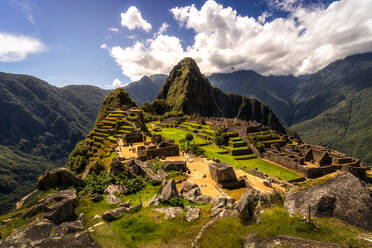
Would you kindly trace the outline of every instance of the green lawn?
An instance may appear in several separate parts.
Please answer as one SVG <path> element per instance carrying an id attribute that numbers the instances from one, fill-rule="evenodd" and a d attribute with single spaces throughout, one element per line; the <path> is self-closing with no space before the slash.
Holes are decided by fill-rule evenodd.
<path id="1" fill-rule="evenodd" d="M 191 132 L 188 132 L 180 129 L 174 128 L 162 128 L 160 132 L 157 132 L 155 133 L 160 134 L 167 139 L 171 139 L 176 141 L 175 142 L 179 144 L 179 141 L 184 138 L 187 137 L 185 136 Z M 190 133 L 192 134 L 194 138 L 192 142 L 203 145 L 203 144 L 207 144 L 209 142 L 204 139 L 197 137 L 196 134 Z"/>
<path id="2" fill-rule="evenodd" d="M 243 224 L 239 219 L 233 218 L 225 218 L 221 219 L 214 225 L 206 231 L 202 239 L 202 243 L 201 247 L 220 247 L 229 248 L 240 247 L 240 238 L 243 237 L 249 233 L 256 233 L 263 237 L 266 237 L 278 235 L 287 235 L 305 238 L 306 239 L 316 240 L 325 242 L 336 243 L 346 247 L 369 247 L 357 239 L 358 235 L 363 231 L 350 225 L 342 223 L 341 221 L 334 218 L 317 218 L 316 223 L 320 226 L 319 230 L 313 228 L 313 226 L 301 220 L 301 217 L 296 216 L 290 217 L 283 207 L 275 207 L 270 209 L 265 209 L 264 213 L 261 215 L 259 224 Z"/>
<path id="3" fill-rule="evenodd" d="M 289 180 L 301 177 L 301 175 L 295 173 L 290 171 L 283 168 L 259 159 L 237 160 L 232 155 L 228 154 L 219 154 L 219 152 L 223 150 L 213 145 L 206 145 L 208 142 L 205 140 L 200 138 L 193 134 L 194 137 L 193 142 L 204 145 L 201 147 L 205 150 L 205 156 L 212 159 L 216 157 L 222 162 L 228 163 L 232 165 L 235 169 L 239 169 L 243 166 L 245 166 L 249 169 L 253 169 L 258 168 L 262 172 L 268 175 L 275 177 L 279 177 L 285 180 Z M 175 128 L 162 128 L 160 132 L 155 132 L 168 139 L 174 139 L 177 144 L 181 138 L 185 138 L 186 134 L 191 133 L 189 132 Z"/>
<path id="4" fill-rule="evenodd" d="M 247 160 L 236 160 L 233 155 L 227 154 L 220 154 L 216 152 L 214 145 L 208 145 L 201 148 L 205 150 L 205 156 L 212 159 L 217 157 L 220 161 L 231 164 L 235 169 L 239 169 L 243 166 L 245 166 L 249 169 L 254 170 L 252 169 L 258 168 L 262 172 L 268 175 L 275 177 L 279 177 L 285 180 L 289 180 L 301 177 L 301 175 L 295 173 L 278 166 L 256 158 Z"/>

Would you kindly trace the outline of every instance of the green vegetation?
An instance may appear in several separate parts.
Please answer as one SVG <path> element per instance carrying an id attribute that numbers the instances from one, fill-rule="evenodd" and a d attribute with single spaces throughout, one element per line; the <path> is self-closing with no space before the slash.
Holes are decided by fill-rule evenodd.
<path id="1" fill-rule="evenodd" d="M 369 247 L 357 239 L 357 236 L 362 232 L 358 228 L 345 224 L 338 220 L 333 218 L 317 218 L 316 223 L 320 226 L 319 230 L 314 228 L 314 226 L 303 221 L 301 217 L 298 216 L 290 217 L 288 213 L 281 207 L 275 207 L 270 209 L 265 209 L 264 213 L 261 215 L 259 224 L 244 224 L 239 221 L 239 219 L 231 218 L 225 218 L 221 219 L 213 226 L 207 230 L 202 240 L 202 247 L 232 247 L 230 248 L 239 247 L 240 243 L 240 238 L 249 233 L 256 233 L 263 237 L 266 237 L 278 235 L 288 235 L 308 239 L 321 241 L 335 243 L 345 246 L 356 247 Z M 229 232 L 224 231 L 229 229 Z M 219 234 L 224 233 L 224 235 Z"/>
<path id="2" fill-rule="evenodd" d="M 79 141 L 76 145 L 73 151 L 70 153 L 67 165 L 67 168 L 72 171 L 76 173 L 80 173 L 84 171 L 85 168 L 88 163 L 88 155 L 87 157 L 88 150 L 88 146 L 85 140 L 81 141 Z"/>
<path id="3" fill-rule="evenodd" d="M 118 88 L 112 91 L 111 91 L 109 95 L 105 98 L 99 110 L 98 115 L 96 119 L 95 125 L 97 126 L 99 122 L 105 118 L 110 112 L 116 110 L 116 109 L 121 107 L 124 105 L 128 105 L 131 107 L 136 107 L 137 105 L 129 96 L 127 92 L 121 88 Z"/>
<path id="4" fill-rule="evenodd" d="M 129 176 L 125 173 L 124 172 L 116 176 L 115 176 L 104 171 L 97 175 L 95 174 L 89 174 L 85 180 L 86 184 L 86 188 L 89 192 L 94 193 L 100 193 L 102 194 L 108 185 L 113 184 L 121 185 L 125 186 L 128 190 L 128 194 L 134 193 L 139 191 L 143 189 L 145 186 L 143 179 L 139 177 L 135 178 L 129 178 Z"/>
<path id="5" fill-rule="evenodd" d="M 162 128 L 161 131 L 157 132 L 156 133 L 161 135 L 167 139 L 176 140 L 174 141 L 178 144 L 180 144 L 180 141 L 185 138 L 188 133 L 189 135 L 189 132 L 176 128 Z M 205 140 L 196 136 L 195 138 L 194 136 L 193 142 L 200 145 L 204 145 L 208 144 L 208 141 Z"/>
<path id="6" fill-rule="evenodd" d="M 215 144 L 219 146 L 224 146 L 228 145 L 229 139 L 229 138 L 223 129 L 221 129 L 217 131 L 214 139 Z"/>

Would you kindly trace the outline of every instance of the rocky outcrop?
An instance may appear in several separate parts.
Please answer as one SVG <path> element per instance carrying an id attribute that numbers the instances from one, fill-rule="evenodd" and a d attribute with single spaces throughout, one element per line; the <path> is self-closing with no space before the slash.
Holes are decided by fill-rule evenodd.
<path id="1" fill-rule="evenodd" d="M 189 222 L 194 221 L 192 220 L 197 220 L 199 218 L 200 214 L 200 209 L 197 207 L 186 206 L 185 208 L 186 212 L 185 220 Z"/>
<path id="2" fill-rule="evenodd" d="M 252 188 L 250 188 L 246 190 L 246 191 L 241 197 L 239 201 L 237 202 L 236 207 L 236 208 L 239 213 L 239 217 L 247 220 L 255 218 L 259 213 L 262 209 L 262 207 L 261 207 L 264 203 L 268 201 L 266 196 L 264 195 L 260 192 Z"/>
<path id="3" fill-rule="evenodd" d="M 65 222 L 59 225 L 57 225 L 50 220 L 43 218 L 39 218 L 27 225 L 16 230 L 8 237 L 4 240 L 0 240 L 0 247 L 29 248 L 37 247 L 42 248 L 58 247 L 65 248 L 73 247 L 80 248 L 99 248 L 100 246 L 94 242 L 88 231 L 84 231 L 84 225 L 81 220 L 69 222 Z"/>
<path id="4" fill-rule="evenodd" d="M 196 203 L 197 201 L 197 196 L 198 198 L 201 194 L 201 191 L 198 185 L 190 181 L 186 181 L 181 189 L 181 197 L 182 197 L 190 201 L 191 202 Z"/>
<path id="5" fill-rule="evenodd" d="M 99 202 L 103 200 L 103 196 L 99 194 L 95 193 L 96 194 L 92 194 L 90 197 L 90 200 L 94 202 Z"/>
<path id="6" fill-rule="evenodd" d="M 180 207 L 164 207 L 162 208 L 157 208 L 152 210 L 152 212 L 156 213 L 160 213 L 165 214 L 165 219 L 169 220 L 170 219 L 176 218 L 178 216 L 182 213 L 182 208 Z"/>
<path id="7" fill-rule="evenodd" d="M 240 181 L 238 180 L 234 171 L 230 164 L 222 163 L 213 163 L 208 165 L 211 176 L 214 181 L 219 184 L 224 188 L 231 189 L 237 188 L 244 187 L 245 184 L 244 181 Z"/>
<path id="8" fill-rule="evenodd" d="M 162 182 L 162 178 L 157 174 L 149 167 L 147 163 L 140 161 L 141 160 L 130 159 L 127 163 L 128 167 L 128 171 L 131 176 L 134 177 L 141 176 L 147 181 L 149 181 L 153 183 L 154 184 L 159 184 Z"/>
<path id="9" fill-rule="evenodd" d="M 114 209 L 105 211 L 102 216 L 102 219 L 106 221 L 111 221 L 116 219 L 119 218 L 120 215 L 125 212 L 129 212 L 129 209 L 126 207 L 119 207 Z"/>
<path id="10" fill-rule="evenodd" d="M 211 210 L 211 217 L 215 217 L 218 216 L 223 217 L 227 209 L 233 209 L 235 206 L 235 200 L 232 198 L 227 197 L 223 196 L 218 196 L 218 197 L 212 200 L 213 207 Z"/>
<path id="11" fill-rule="evenodd" d="M 74 210 L 77 206 L 78 200 L 75 190 L 63 190 L 57 193 L 52 194 L 38 201 L 29 211 L 25 213 L 23 217 L 28 218 L 40 214 L 44 218 L 48 219 L 52 221 L 56 224 L 59 224 L 63 222 L 71 220 L 75 217 Z"/>
<path id="12" fill-rule="evenodd" d="M 122 194 L 124 195 L 128 193 L 128 190 L 125 186 L 121 185 L 116 185 L 112 184 L 108 186 L 107 187 L 104 192 L 105 193 L 109 194 L 113 194 L 116 193 L 120 195 Z"/>
<path id="13" fill-rule="evenodd" d="M 110 194 L 106 196 L 106 199 L 107 203 L 112 204 L 118 204 L 120 203 L 120 199 L 115 196 L 116 195 Z"/>
<path id="14" fill-rule="evenodd" d="M 68 169 L 64 168 L 57 168 L 50 171 L 47 171 L 44 176 L 43 176 L 38 180 L 37 187 L 40 190 L 49 190 L 49 189 L 58 187 L 61 188 L 74 187 L 78 188 L 81 187 L 81 188 L 85 187 L 85 182 L 80 178 L 72 174 Z"/>
<path id="15" fill-rule="evenodd" d="M 175 181 L 172 179 L 168 181 L 164 184 L 160 197 L 162 201 L 167 201 L 171 199 L 173 197 L 178 196 L 178 190 L 177 190 Z"/>
<path id="16" fill-rule="evenodd" d="M 165 161 L 163 162 L 164 166 L 164 170 L 167 171 L 172 170 L 185 172 L 189 170 L 188 169 L 186 165 L 186 161 Z"/>
<path id="17" fill-rule="evenodd" d="M 284 206 L 290 214 L 299 214 L 307 216 L 310 208 L 310 214 L 313 216 L 324 217 L 322 216 L 335 217 L 354 225 L 362 227 L 368 230 L 372 230 L 372 198 L 368 190 L 364 188 L 360 180 L 351 174 L 349 173 L 340 173 L 326 181 L 309 187 L 298 189 L 293 189 L 287 192 Z"/>
<path id="18" fill-rule="evenodd" d="M 241 248 L 270 248 L 275 247 L 298 248 L 341 248 L 342 246 L 335 244 L 328 243 L 311 240 L 306 240 L 301 238 L 281 235 L 269 237 L 267 238 L 263 238 L 256 234 L 249 234 L 244 238 L 242 238 L 241 243 Z"/>

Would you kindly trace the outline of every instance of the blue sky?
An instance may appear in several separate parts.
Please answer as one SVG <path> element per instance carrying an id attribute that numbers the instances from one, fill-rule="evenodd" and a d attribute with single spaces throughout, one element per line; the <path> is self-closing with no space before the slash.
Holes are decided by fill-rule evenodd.
<path id="1" fill-rule="evenodd" d="M 170 68 L 183 56 L 193 56 L 206 74 L 241 69 L 253 69 L 264 74 L 300 74 L 315 71 L 333 60 L 355 53 L 372 50 L 372 32 L 372 5 L 370 0 L 310 1 L 279 0 L 237 1 L 147 1 L 98 0 L 3 0 L 0 3 L 0 71 L 33 75 L 43 79 L 56 86 L 72 84 L 90 84 L 105 88 L 111 87 L 112 82 L 117 78 L 117 86 L 137 79 L 144 75 L 169 72 Z M 360 10 L 357 15 L 350 15 L 352 5 L 354 11 Z M 158 32 L 163 23 L 164 31 Z M 137 24 L 139 14 L 142 19 Z"/>

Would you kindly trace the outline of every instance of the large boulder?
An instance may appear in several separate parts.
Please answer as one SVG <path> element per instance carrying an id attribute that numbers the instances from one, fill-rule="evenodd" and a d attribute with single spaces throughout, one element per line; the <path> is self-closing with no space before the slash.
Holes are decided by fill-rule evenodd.
<path id="1" fill-rule="evenodd" d="M 351 174 L 346 172 L 344 173 L 339 173 L 326 181 L 321 181 L 317 184 L 312 186 L 298 189 L 292 189 L 286 193 L 286 197 L 284 205 L 287 210 L 290 214 L 298 214 L 306 216 L 310 213 L 313 216 L 321 217 L 325 216 L 338 218 L 356 226 L 362 227 L 370 231 L 372 230 L 372 197 L 368 190 L 364 188 L 360 180 Z"/>
<path id="2" fill-rule="evenodd" d="M 228 189 L 232 189 L 239 188 L 245 186 L 245 185 L 244 181 L 240 181 L 238 180 L 234 171 L 230 164 L 222 163 L 211 163 L 210 165 L 209 163 L 209 168 L 210 174 L 212 178 L 216 183 L 221 184 L 222 187 Z"/>
<path id="3" fill-rule="evenodd" d="M 107 187 L 104 192 L 105 193 L 109 194 L 113 194 L 115 193 L 120 194 L 118 195 L 124 194 L 124 195 L 128 193 L 128 189 L 125 186 L 121 185 L 116 185 L 112 184 L 108 186 Z"/>
<path id="4" fill-rule="evenodd" d="M 157 208 L 152 210 L 152 212 L 156 213 L 160 213 L 165 214 L 165 219 L 167 219 L 167 220 L 175 218 L 182 213 L 182 208 L 180 207 L 165 207 L 161 208 Z"/>
<path id="5" fill-rule="evenodd" d="M 57 168 L 52 170 L 48 171 L 38 180 L 37 184 L 37 188 L 40 190 L 48 190 L 52 188 L 61 187 L 59 188 L 76 187 L 81 187 L 81 188 L 85 187 L 85 182 L 80 178 L 72 174 L 68 169 L 64 168 Z"/>
<path id="6" fill-rule="evenodd" d="M 112 204 L 119 204 L 121 202 L 119 198 L 117 198 L 114 194 L 110 194 L 106 196 L 106 199 L 107 203 Z"/>
<path id="7" fill-rule="evenodd" d="M 242 238 L 241 243 L 241 248 L 270 248 L 275 247 L 298 248 L 341 248 L 342 246 L 335 244 L 328 243 L 311 240 L 302 239 L 302 238 L 288 236 L 280 235 L 270 237 L 266 238 L 260 237 L 259 235 L 250 233 L 244 238 Z"/>
<path id="8" fill-rule="evenodd" d="M 45 218 L 50 220 L 57 224 L 74 219 L 75 217 L 74 209 L 78 206 L 78 200 L 77 196 L 76 191 L 71 189 L 72 190 L 63 190 L 57 193 L 48 195 L 48 196 L 38 201 L 30 210 L 25 213 L 23 217 L 28 218 L 40 214 Z"/>
<path id="9" fill-rule="evenodd" d="M 189 222 L 194 221 L 192 220 L 197 220 L 199 218 L 200 214 L 200 209 L 197 207 L 186 206 L 185 208 L 186 212 L 185 220 Z"/>
<path id="10" fill-rule="evenodd" d="M 111 221 L 116 219 L 120 217 L 121 214 L 125 212 L 129 212 L 129 209 L 126 207 L 119 207 L 114 209 L 105 211 L 102 216 L 102 219 L 107 221 Z"/>
<path id="11" fill-rule="evenodd" d="M 178 196 L 178 190 L 177 190 L 175 181 L 172 179 L 168 181 L 164 184 L 160 197 L 162 201 L 167 201 L 171 199 L 172 197 L 177 196 Z"/>
<path id="12" fill-rule="evenodd" d="M 71 222 L 65 222 L 59 225 L 57 225 L 48 219 L 40 218 L 25 226 L 17 229 L 9 236 L 4 240 L 0 240 L 0 247 L 29 248 L 37 247 L 40 248 L 46 248 L 55 247 L 68 248 L 72 247 L 77 248 L 99 248 L 100 246 L 94 242 L 93 238 L 90 236 L 89 232 L 83 230 L 83 223 L 79 220 Z"/>
<path id="13" fill-rule="evenodd" d="M 263 201 L 264 195 L 260 192 L 252 188 L 248 188 L 245 193 L 241 196 L 240 200 L 236 203 L 236 208 L 239 213 L 240 218 L 248 220 L 257 217 L 258 213 L 262 210 L 261 205 Z"/>
<path id="14" fill-rule="evenodd" d="M 186 172 L 188 171 L 188 169 L 186 165 L 186 161 L 165 161 L 163 162 L 164 166 L 164 170 L 167 171 L 172 170 Z"/>
<path id="15" fill-rule="evenodd" d="M 181 196 L 186 199 L 192 202 L 196 203 L 197 199 L 197 197 L 201 195 L 201 191 L 198 185 L 190 181 L 186 181 L 181 189 Z"/>
<path id="16" fill-rule="evenodd" d="M 148 164 L 139 160 L 132 159 L 127 162 L 128 167 L 128 172 L 133 176 L 141 176 L 147 181 L 149 181 L 155 184 L 159 184 L 162 182 L 162 178 L 151 169 L 148 165 Z"/>

